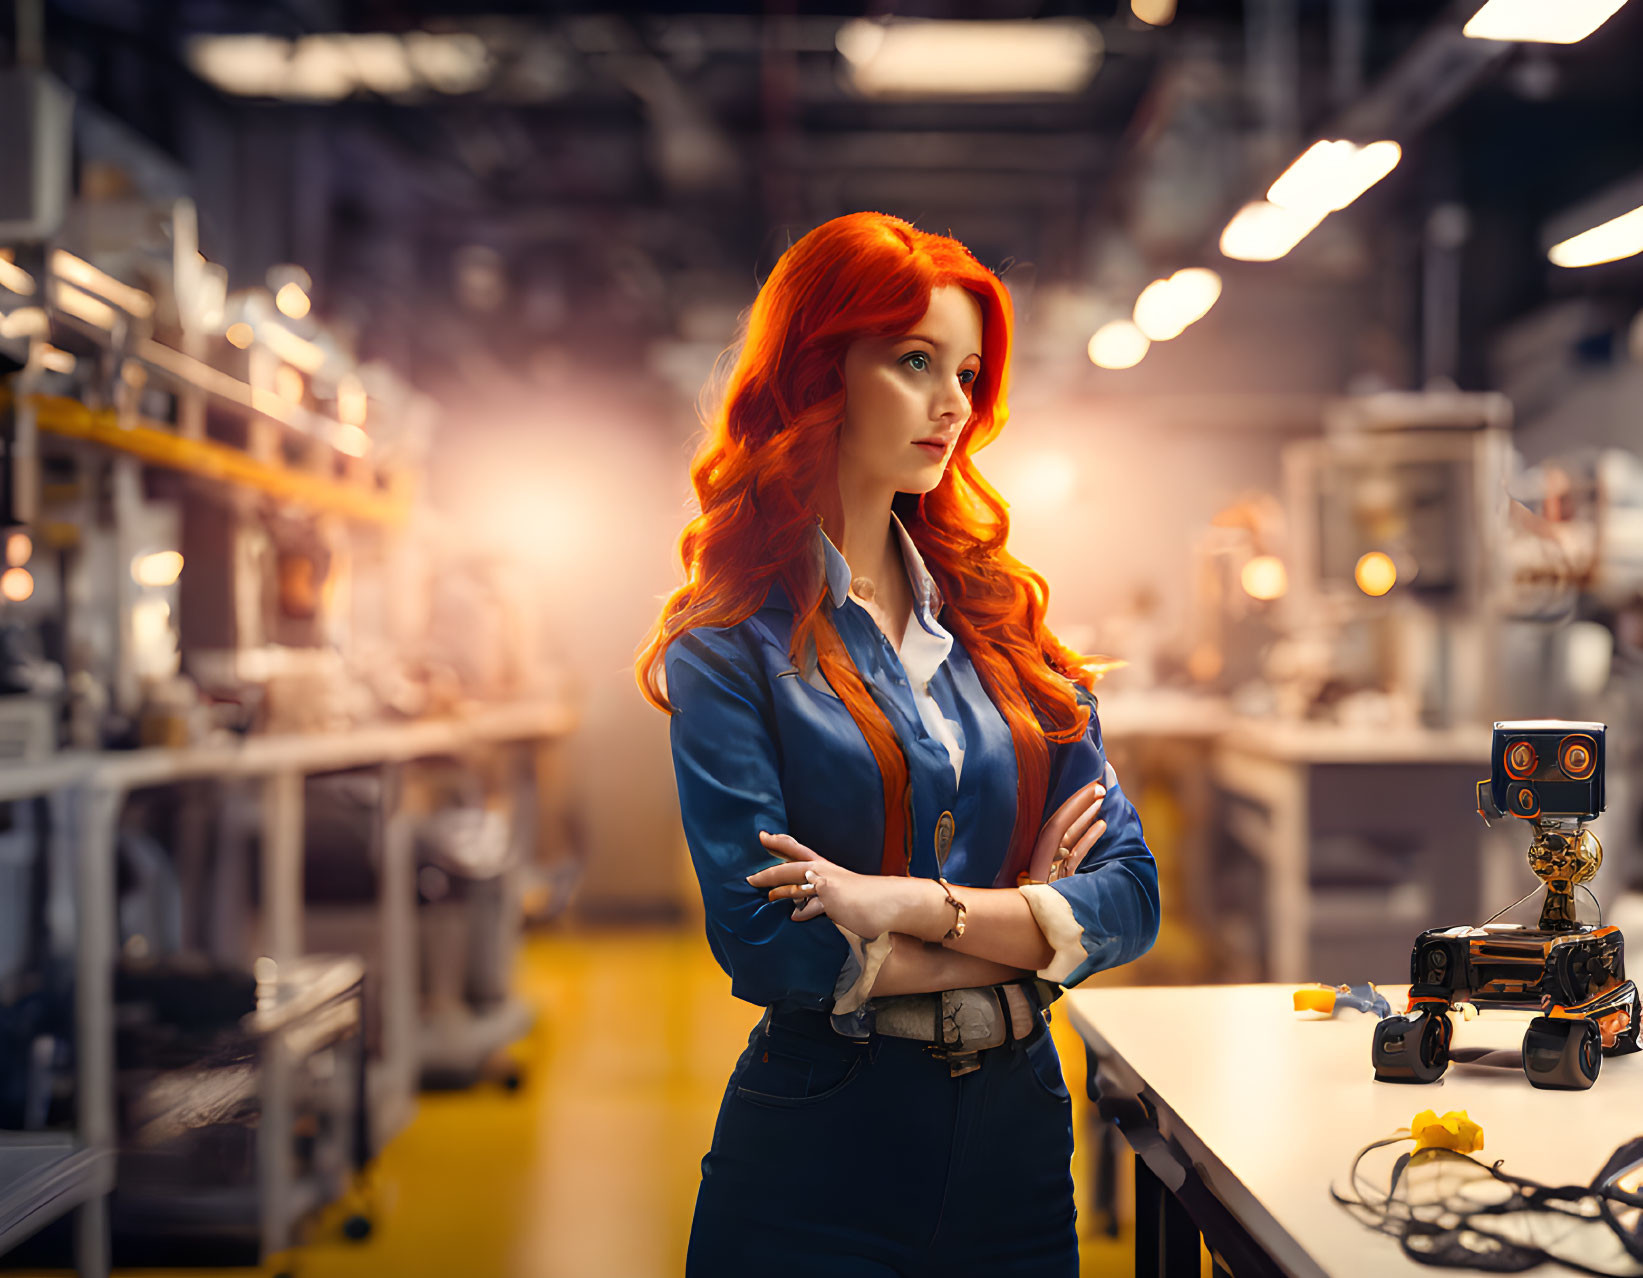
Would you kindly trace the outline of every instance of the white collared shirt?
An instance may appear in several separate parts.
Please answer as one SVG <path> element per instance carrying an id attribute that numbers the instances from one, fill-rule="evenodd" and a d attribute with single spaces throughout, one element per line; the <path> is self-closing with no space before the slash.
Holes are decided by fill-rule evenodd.
<path id="1" fill-rule="evenodd" d="M 954 637 L 936 619 L 945 602 L 938 585 L 930 575 L 919 552 L 899 518 L 892 514 L 891 522 L 899 544 L 912 595 L 912 599 L 901 643 L 896 651 L 908 679 L 915 706 L 928 733 L 945 748 L 955 774 L 955 785 L 961 777 L 964 751 L 957 738 L 957 725 L 945 718 L 929 690 L 929 682 L 951 652 Z M 842 606 L 850 590 L 850 572 L 847 562 L 818 525 L 818 536 L 822 542 L 830 593 L 834 607 Z M 820 680 L 819 672 L 815 672 L 813 682 Z"/>

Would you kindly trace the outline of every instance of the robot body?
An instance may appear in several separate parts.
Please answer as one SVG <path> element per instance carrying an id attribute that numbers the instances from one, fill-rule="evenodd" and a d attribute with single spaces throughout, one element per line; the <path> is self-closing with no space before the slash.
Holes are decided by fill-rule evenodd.
<path id="1" fill-rule="evenodd" d="M 1534 826 L 1529 865 L 1547 889 L 1538 927 L 1490 923 L 1430 930 L 1419 935 L 1412 952 L 1410 1005 L 1404 1014 L 1385 1017 L 1376 1027 L 1371 1058 L 1379 1081 L 1420 1083 L 1436 1081 L 1447 1069 L 1451 1031 L 1450 1013 L 1456 1005 L 1538 1012 L 1524 1035 L 1523 1066 L 1529 1083 L 1542 1088 L 1585 1089 L 1595 1082 L 1603 1056 L 1639 1051 L 1640 1005 L 1638 989 L 1624 974 L 1623 939 L 1617 927 L 1582 925 L 1575 917 L 1573 891 L 1594 875 L 1601 862 L 1601 846 L 1584 825 L 1603 809 L 1603 724 L 1533 721 L 1495 724 L 1491 779 L 1478 785 L 1479 811 L 1486 819 L 1511 813 Z"/>

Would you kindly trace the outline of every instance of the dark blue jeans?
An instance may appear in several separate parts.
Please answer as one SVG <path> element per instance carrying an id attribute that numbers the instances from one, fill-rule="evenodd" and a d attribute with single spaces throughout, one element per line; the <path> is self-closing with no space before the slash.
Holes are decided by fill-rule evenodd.
<path id="1" fill-rule="evenodd" d="M 982 1274 L 1004 1278 L 1076 1278 L 1078 1265 L 1072 1178 L 1070 1101 L 1053 1042 L 1042 1022 L 1027 1039 L 981 1053 L 981 1069 L 957 1078 L 919 1042 L 876 1036 L 862 1043 L 837 1035 L 821 1013 L 773 1013 L 756 1027 L 730 1079 L 703 1169 L 686 1266 L 687 1278 L 893 1278 L 956 1278 Z"/>

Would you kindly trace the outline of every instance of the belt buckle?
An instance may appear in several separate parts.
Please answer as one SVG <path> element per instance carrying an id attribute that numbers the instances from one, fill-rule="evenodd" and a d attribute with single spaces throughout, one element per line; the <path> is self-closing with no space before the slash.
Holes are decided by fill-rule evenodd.
<path id="1" fill-rule="evenodd" d="M 948 1061 L 951 1077 L 958 1077 L 980 1069 L 979 1053 L 983 1050 L 1004 1044 L 1009 1034 L 1008 1010 L 993 987 L 945 991 L 941 992 L 938 1026 L 941 1042 L 931 1048 L 933 1056 Z"/>

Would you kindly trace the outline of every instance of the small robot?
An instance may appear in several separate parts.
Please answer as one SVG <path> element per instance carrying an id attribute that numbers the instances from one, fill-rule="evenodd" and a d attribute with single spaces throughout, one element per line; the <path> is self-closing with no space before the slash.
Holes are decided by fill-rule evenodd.
<path id="1" fill-rule="evenodd" d="M 1639 1051 L 1640 993 L 1623 971 L 1623 939 L 1617 927 L 1582 924 L 1576 918 L 1574 891 L 1594 876 L 1602 860 L 1601 845 L 1585 825 L 1604 810 L 1604 724 L 1544 720 L 1495 723 L 1493 731 L 1490 780 L 1477 783 L 1478 811 L 1486 822 L 1509 814 L 1526 822 L 1534 834 L 1528 853 L 1530 868 L 1546 887 L 1538 927 L 1489 923 L 1424 931 L 1413 946 L 1409 1008 L 1377 1022 L 1371 1053 L 1377 1081 L 1429 1083 L 1440 1078 L 1448 1067 L 1452 1025 L 1449 1013 L 1458 1005 L 1538 1011 L 1523 1037 L 1523 1068 L 1531 1086 L 1582 1091 L 1596 1082 L 1603 1056 Z"/>

